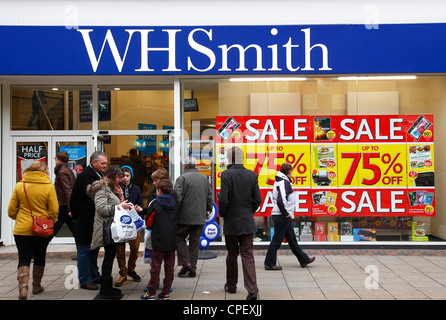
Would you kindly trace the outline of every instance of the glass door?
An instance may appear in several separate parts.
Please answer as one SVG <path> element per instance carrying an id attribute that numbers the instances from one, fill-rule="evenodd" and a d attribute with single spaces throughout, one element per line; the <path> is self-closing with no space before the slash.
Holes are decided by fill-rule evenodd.
<path id="1" fill-rule="evenodd" d="M 22 179 L 24 171 L 30 166 L 33 161 L 37 160 L 42 161 L 48 164 L 50 180 L 54 183 L 55 179 L 55 157 L 58 152 L 63 151 L 67 152 L 69 156 L 68 166 L 73 172 L 75 177 L 84 170 L 88 163 L 87 161 L 91 152 L 90 147 L 91 136 L 78 136 L 74 137 L 66 136 L 49 136 L 41 137 L 14 137 L 14 148 L 13 152 L 14 156 L 15 168 L 12 180 L 16 182 L 10 186 L 14 188 L 15 183 Z M 60 230 L 52 240 L 53 243 L 74 243 L 74 238 L 67 224 L 64 224 Z"/>
<path id="2" fill-rule="evenodd" d="M 14 182 L 13 188 L 15 184 L 21 180 L 23 176 L 24 171 L 30 166 L 33 161 L 38 160 L 42 161 L 48 164 L 49 156 L 49 151 L 51 144 L 50 137 L 28 137 L 24 138 L 14 137 L 14 151 L 15 159 Z M 51 171 L 50 174 L 51 177 Z"/>
<path id="3" fill-rule="evenodd" d="M 55 181 L 55 157 L 58 152 L 67 152 L 69 156 L 68 165 L 69 169 L 71 169 L 76 177 L 83 172 L 88 164 L 89 155 L 91 154 L 90 147 L 90 143 L 91 137 L 63 137 L 52 137 L 52 153 L 50 159 L 50 173 L 52 177 L 53 184 Z M 74 227 L 71 218 L 67 218 L 67 219 L 55 236 L 52 241 L 52 243 L 74 243 L 74 235 L 73 237 Z"/>

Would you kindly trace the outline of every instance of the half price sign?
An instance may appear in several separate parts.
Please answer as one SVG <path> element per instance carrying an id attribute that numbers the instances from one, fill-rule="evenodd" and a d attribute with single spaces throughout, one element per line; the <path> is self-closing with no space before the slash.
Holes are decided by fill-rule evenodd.
<path id="1" fill-rule="evenodd" d="M 263 201 L 256 215 L 262 216 L 269 215 L 272 207 L 272 189 L 276 174 L 282 163 L 287 162 L 292 165 L 292 185 L 297 194 L 295 216 L 435 216 L 434 157 L 433 115 L 380 115 L 375 116 L 270 116 L 248 117 L 217 117 L 216 158 L 217 165 L 216 176 L 216 188 L 219 193 L 221 172 L 227 169 L 228 162 L 227 155 L 231 147 L 238 146 L 244 151 L 244 166 L 258 175 Z"/>

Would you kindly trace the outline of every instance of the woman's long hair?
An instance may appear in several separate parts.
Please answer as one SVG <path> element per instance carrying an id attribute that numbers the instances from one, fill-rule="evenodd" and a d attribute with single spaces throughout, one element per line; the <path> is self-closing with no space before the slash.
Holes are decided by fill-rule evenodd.
<path id="1" fill-rule="evenodd" d="M 123 173 L 121 169 L 117 166 L 111 166 L 104 174 L 104 178 L 106 178 L 108 184 L 112 191 L 115 192 L 118 190 L 119 190 L 120 186 L 118 185 L 116 185 L 115 181 L 117 177 L 123 176 Z"/>

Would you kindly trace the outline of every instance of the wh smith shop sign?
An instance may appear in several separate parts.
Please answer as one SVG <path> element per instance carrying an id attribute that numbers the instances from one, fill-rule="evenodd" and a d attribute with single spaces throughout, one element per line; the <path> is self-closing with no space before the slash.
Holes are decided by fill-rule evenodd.
<path id="1" fill-rule="evenodd" d="M 0 26 L 1 49 L 0 56 L 0 75 L 106 75 L 121 74 L 125 75 L 150 74 L 156 75 L 169 74 L 187 75 L 246 74 L 285 74 L 290 75 L 323 74 L 400 73 L 437 73 L 446 72 L 446 24 L 380 24 L 377 29 L 368 29 L 363 25 L 249 26 L 148 27 L 81 27 L 72 30 L 62 26 Z"/>

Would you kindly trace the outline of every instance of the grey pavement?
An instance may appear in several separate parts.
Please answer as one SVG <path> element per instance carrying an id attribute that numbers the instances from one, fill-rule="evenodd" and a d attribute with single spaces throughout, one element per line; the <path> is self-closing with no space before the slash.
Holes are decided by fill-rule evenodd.
<path id="1" fill-rule="evenodd" d="M 265 271 L 263 265 L 266 250 L 255 249 L 256 271 L 261 300 L 429 300 L 446 299 L 446 250 L 414 249 L 332 249 L 328 250 L 316 249 L 304 250 L 311 256 L 316 256 L 315 262 L 302 269 L 285 244 L 278 254 L 278 264 L 283 267 L 281 271 Z M 226 250 L 211 248 L 207 250 L 216 254 L 214 259 L 199 259 L 196 278 L 181 278 L 176 275 L 180 267 L 176 267 L 171 300 L 245 300 L 247 293 L 243 286 L 243 274 L 239 257 L 239 275 L 238 292 L 234 294 L 224 293 Z M 48 250 L 46 268 L 42 283 L 46 291 L 34 296 L 29 290 L 28 300 L 94 300 L 98 292 L 77 288 L 76 262 L 71 259 L 75 254 L 75 245 L 50 245 Z M 15 246 L 2 246 L 0 250 L 0 300 L 17 300 L 18 295 L 17 282 L 17 252 Z M 150 278 L 149 265 L 143 264 L 141 254 L 135 271 L 142 277 L 142 282 L 135 282 L 130 279 L 121 289 L 124 294 L 123 300 L 138 300 Z M 115 282 L 119 277 L 118 269 L 116 261 L 113 270 Z M 102 262 L 102 250 L 98 262 L 99 267 Z"/>

